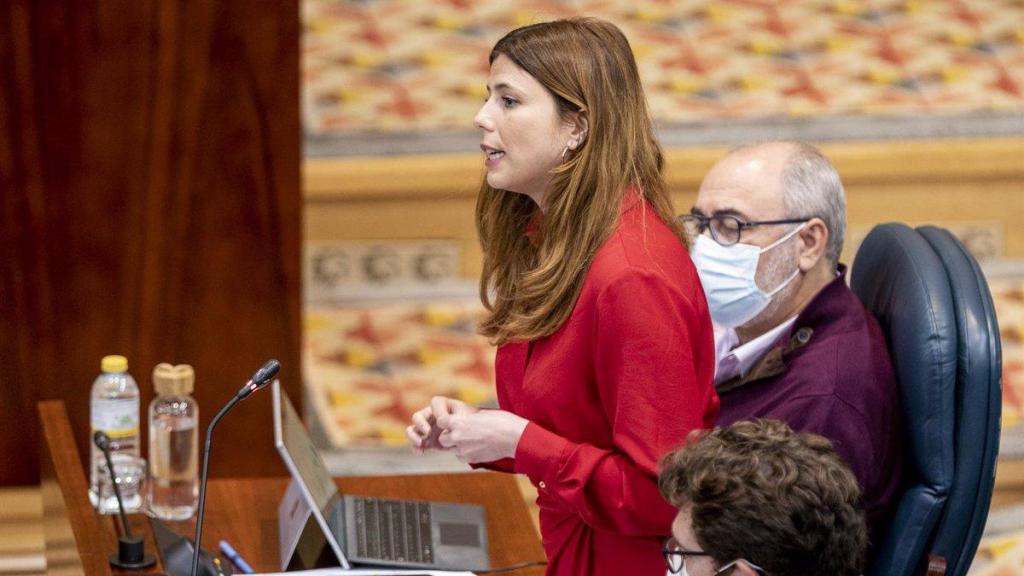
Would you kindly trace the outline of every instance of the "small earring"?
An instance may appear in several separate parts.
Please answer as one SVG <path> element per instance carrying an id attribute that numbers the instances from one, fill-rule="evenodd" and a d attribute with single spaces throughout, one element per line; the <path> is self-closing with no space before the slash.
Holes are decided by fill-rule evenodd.
<path id="1" fill-rule="evenodd" d="M 564 159 L 568 151 L 571 150 L 575 151 L 576 147 L 579 145 L 579 141 L 576 139 L 571 139 L 563 149 L 562 158 Z"/>

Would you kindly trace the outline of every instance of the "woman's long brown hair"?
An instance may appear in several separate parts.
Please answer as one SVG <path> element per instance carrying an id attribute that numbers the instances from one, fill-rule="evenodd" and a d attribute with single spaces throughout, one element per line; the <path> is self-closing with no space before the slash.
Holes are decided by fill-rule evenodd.
<path id="1" fill-rule="evenodd" d="M 481 298 L 489 313 L 479 330 L 498 345 L 511 341 L 530 341 L 550 335 L 564 323 L 574 306 L 595 253 L 616 228 L 625 191 L 632 185 L 685 244 L 686 238 L 673 209 L 662 173 L 663 153 L 655 137 L 637 67 L 628 40 L 615 25 L 590 17 L 535 24 L 513 30 L 497 42 L 489 57 L 491 63 L 502 54 L 542 84 L 554 97 L 563 118 L 582 111 L 589 125 L 582 145 L 555 168 L 545 199 L 546 208 L 535 234 L 526 235 L 526 229 L 538 208 L 530 198 L 522 194 L 491 188 L 484 179 L 477 201 L 476 222 L 484 257 L 480 288 Z"/>

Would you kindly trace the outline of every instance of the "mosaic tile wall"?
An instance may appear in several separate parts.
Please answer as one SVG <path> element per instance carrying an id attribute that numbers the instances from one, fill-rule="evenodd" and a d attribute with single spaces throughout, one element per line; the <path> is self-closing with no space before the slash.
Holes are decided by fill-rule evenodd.
<path id="1" fill-rule="evenodd" d="M 485 92 L 488 50 L 501 35 L 517 26 L 559 17 L 592 14 L 620 25 L 634 47 L 654 116 L 662 125 L 788 118 L 947 116 L 981 113 L 1010 114 L 1024 134 L 1024 0 L 521 0 L 517 2 L 458 0 L 303 0 L 303 110 L 306 135 L 325 136 L 364 133 L 437 133 L 467 130 Z"/>
<path id="2" fill-rule="evenodd" d="M 434 395 L 450 396 L 480 406 L 496 406 L 494 383 L 494 349 L 475 330 L 484 310 L 477 297 L 455 300 L 378 302 L 366 305 L 307 307 L 305 318 L 305 353 L 304 364 L 309 402 L 329 444 L 335 447 L 405 447 L 405 429 L 413 412 L 427 405 Z"/>

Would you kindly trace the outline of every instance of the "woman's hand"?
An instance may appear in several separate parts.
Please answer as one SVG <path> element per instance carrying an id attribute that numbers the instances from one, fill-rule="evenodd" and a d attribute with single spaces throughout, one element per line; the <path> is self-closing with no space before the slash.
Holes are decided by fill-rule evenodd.
<path id="1" fill-rule="evenodd" d="M 459 400 L 437 396 L 431 399 L 430 405 L 414 413 L 411 418 L 412 422 L 406 429 L 407 437 L 414 451 L 421 453 L 428 449 L 446 450 L 438 442 L 438 438 L 449 418 L 456 414 L 471 414 L 480 410 Z"/>
<path id="2" fill-rule="evenodd" d="M 505 458 L 514 457 L 520 439 L 529 421 L 510 412 L 486 409 L 473 412 L 452 413 L 438 423 L 442 431 L 436 441 L 444 449 L 453 451 L 460 461 L 467 463 L 491 462 Z"/>

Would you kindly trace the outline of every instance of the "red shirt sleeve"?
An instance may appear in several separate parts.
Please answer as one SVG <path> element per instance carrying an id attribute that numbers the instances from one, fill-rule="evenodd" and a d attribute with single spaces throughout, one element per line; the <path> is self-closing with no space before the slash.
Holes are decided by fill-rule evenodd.
<path id="1" fill-rule="evenodd" d="M 472 469 L 482 469 L 500 472 L 510 473 L 514 472 L 514 458 L 504 458 L 493 462 L 471 463 L 469 464 Z"/>
<path id="2" fill-rule="evenodd" d="M 572 507 L 590 526 L 630 536 L 668 535 L 676 510 L 662 498 L 657 488 L 657 459 L 682 444 L 690 430 L 704 427 L 707 409 L 717 407 L 711 382 L 697 382 L 691 332 L 703 324 L 690 302 L 660 276 L 630 268 L 611 282 L 597 297 L 593 363 L 597 388 L 612 434 L 612 446 L 606 448 L 570 441 L 534 423 L 528 425 L 517 447 L 514 470 L 527 474 L 540 490 Z"/>

